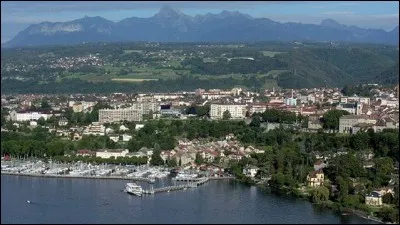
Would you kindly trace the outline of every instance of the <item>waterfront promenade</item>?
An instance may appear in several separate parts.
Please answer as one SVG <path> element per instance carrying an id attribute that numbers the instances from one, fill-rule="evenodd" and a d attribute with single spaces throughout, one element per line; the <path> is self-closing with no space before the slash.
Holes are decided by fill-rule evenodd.
<path id="1" fill-rule="evenodd" d="M 35 177 L 52 178 L 72 178 L 91 179 L 107 179 L 126 180 L 137 181 L 141 181 L 149 183 L 154 183 L 154 179 L 152 179 L 141 177 L 137 177 L 117 176 L 81 176 L 61 175 L 57 175 L 41 174 L 37 174 L 19 173 L 5 172 L 1 172 L 1 175 L 6 175 L 25 176 Z"/>

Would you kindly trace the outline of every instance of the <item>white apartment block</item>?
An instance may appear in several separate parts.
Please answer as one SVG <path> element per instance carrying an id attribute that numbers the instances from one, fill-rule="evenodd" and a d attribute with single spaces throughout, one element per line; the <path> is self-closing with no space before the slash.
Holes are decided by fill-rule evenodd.
<path id="1" fill-rule="evenodd" d="M 124 109 L 103 109 L 99 110 L 99 120 L 100 124 L 118 122 L 126 120 L 129 121 L 142 121 L 142 111 L 130 108 L 126 108 Z"/>
<path id="2" fill-rule="evenodd" d="M 229 105 L 215 104 L 211 104 L 210 113 L 211 120 L 212 119 L 222 119 L 223 117 L 223 113 L 228 110 L 230 113 L 232 119 L 241 119 L 245 118 L 246 110 L 246 106 L 244 105 Z"/>
<path id="3" fill-rule="evenodd" d="M 46 120 L 52 116 L 54 115 L 50 113 L 35 112 L 33 111 L 27 112 L 18 112 L 14 110 L 10 112 L 10 119 L 13 121 L 26 121 L 37 120 L 42 117 Z"/>
<path id="4" fill-rule="evenodd" d="M 132 104 L 131 109 L 136 110 L 142 111 L 140 112 L 143 114 L 149 114 L 151 110 L 154 113 L 159 112 L 161 108 L 160 103 L 154 102 L 136 102 Z"/>
<path id="5" fill-rule="evenodd" d="M 266 111 L 267 109 L 267 104 L 252 104 L 249 109 L 249 113 L 252 115 L 254 113 L 262 113 Z"/>

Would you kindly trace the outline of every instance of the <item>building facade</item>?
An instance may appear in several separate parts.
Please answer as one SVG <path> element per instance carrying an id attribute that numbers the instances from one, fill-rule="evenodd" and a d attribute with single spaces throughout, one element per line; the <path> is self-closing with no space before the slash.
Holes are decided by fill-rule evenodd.
<path id="1" fill-rule="evenodd" d="M 349 115 L 343 115 L 339 120 L 339 133 L 353 133 L 353 127 L 357 124 L 363 123 L 370 124 L 375 124 L 376 122 L 376 120 L 367 118 L 365 116 Z"/>
<path id="2" fill-rule="evenodd" d="M 49 112 L 40 112 L 30 111 L 22 112 L 18 112 L 14 110 L 15 111 L 10 112 L 10 119 L 13 121 L 28 121 L 37 120 L 42 117 L 46 120 L 52 116 L 53 116 L 53 114 Z"/>
<path id="3" fill-rule="evenodd" d="M 124 157 L 129 153 L 128 149 L 107 149 L 109 150 L 97 151 L 96 153 L 96 157 L 105 158 L 107 159 L 113 157 L 117 158 L 118 157 Z"/>
<path id="4" fill-rule="evenodd" d="M 118 122 L 126 120 L 129 121 L 142 121 L 142 111 L 134 109 L 128 108 L 124 109 L 103 109 L 99 110 L 99 120 L 100 124 Z"/>
<path id="5" fill-rule="evenodd" d="M 215 104 L 211 104 L 210 113 L 211 120 L 212 119 L 221 119 L 223 118 L 223 114 L 225 111 L 229 111 L 230 114 L 232 119 L 241 119 L 245 118 L 246 110 L 246 106 L 244 105 L 229 105 Z"/>
<path id="6" fill-rule="evenodd" d="M 136 102 L 132 104 L 131 109 L 141 111 L 142 114 L 150 114 L 150 112 L 151 112 L 155 113 L 160 111 L 161 108 L 160 103 L 154 102 Z"/>
<path id="7" fill-rule="evenodd" d="M 324 181 L 324 174 L 322 170 L 323 169 L 318 169 L 320 170 L 313 171 L 307 176 L 307 180 L 308 186 L 313 187 L 318 187 L 323 185 Z"/>

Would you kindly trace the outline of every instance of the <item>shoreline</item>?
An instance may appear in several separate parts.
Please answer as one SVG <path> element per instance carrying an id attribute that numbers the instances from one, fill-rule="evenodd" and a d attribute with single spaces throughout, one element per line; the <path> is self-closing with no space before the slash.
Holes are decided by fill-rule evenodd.
<path id="1" fill-rule="evenodd" d="M 35 177 L 50 178 L 70 178 L 89 179 L 105 179 L 124 180 L 143 181 L 149 183 L 154 183 L 148 178 L 128 177 L 116 176 L 79 176 L 61 175 L 57 175 L 39 174 L 35 174 L 19 173 L 5 172 L 1 172 L 1 175 L 23 176 Z"/>
<path id="2" fill-rule="evenodd" d="M 130 177 L 116 176 L 78 176 L 62 175 L 58 175 L 38 174 L 18 173 L 6 172 L 1 172 L 1 175 L 22 176 L 36 177 L 49 178 L 69 178 L 90 179 L 105 179 L 122 180 L 143 181 L 149 183 L 154 183 L 151 179 L 147 178 Z M 210 177 L 207 179 L 212 180 L 233 180 L 236 178 L 234 177 Z"/>
<path id="3" fill-rule="evenodd" d="M 297 197 L 295 198 L 306 200 L 312 204 L 313 204 L 326 208 L 342 213 L 345 211 L 350 211 L 352 215 L 354 215 L 366 220 L 367 220 L 382 224 L 392 224 L 387 222 L 383 222 L 382 219 L 378 218 L 379 217 L 370 216 L 365 212 L 355 209 L 348 209 L 350 208 L 344 209 L 335 209 L 330 206 L 323 204 L 314 203 L 310 202 L 306 195 L 301 194 L 299 195 L 295 193 L 295 189 L 292 189 L 288 187 L 281 187 L 274 185 L 269 185 L 268 187 L 275 189 L 279 191 L 284 191 L 285 194 L 287 194 Z"/>

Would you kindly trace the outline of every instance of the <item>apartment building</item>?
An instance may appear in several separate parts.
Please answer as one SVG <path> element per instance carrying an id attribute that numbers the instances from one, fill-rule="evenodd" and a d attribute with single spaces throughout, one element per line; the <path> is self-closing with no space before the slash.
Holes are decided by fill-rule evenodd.
<path id="1" fill-rule="evenodd" d="M 241 119 L 245 118 L 246 110 L 246 105 L 242 105 L 224 104 L 211 104 L 210 113 L 211 120 L 212 119 L 221 119 L 223 118 L 223 114 L 225 111 L 229 111 L 232 119 Z"/>
<path id="2" fill-rule="evenodd" d="M 142 121 L 142 111 L 140 110 L 130 108 L 127 108 L 123 109 L 103 109 L 99 110 L 99 120 L 100 124 L 118 122 L 126 120 L 129 121 Z"/>
<path id="3" fill-rule="evenodd" d="M 143 114 L 150 114 L 150 111 L 154 113 L 159 112 L 161 108 L 160 103 L 154 102 L 136 102 L 132 104 L 131 109 L 136 110 L 142 111 L 140 112 Z"/>

